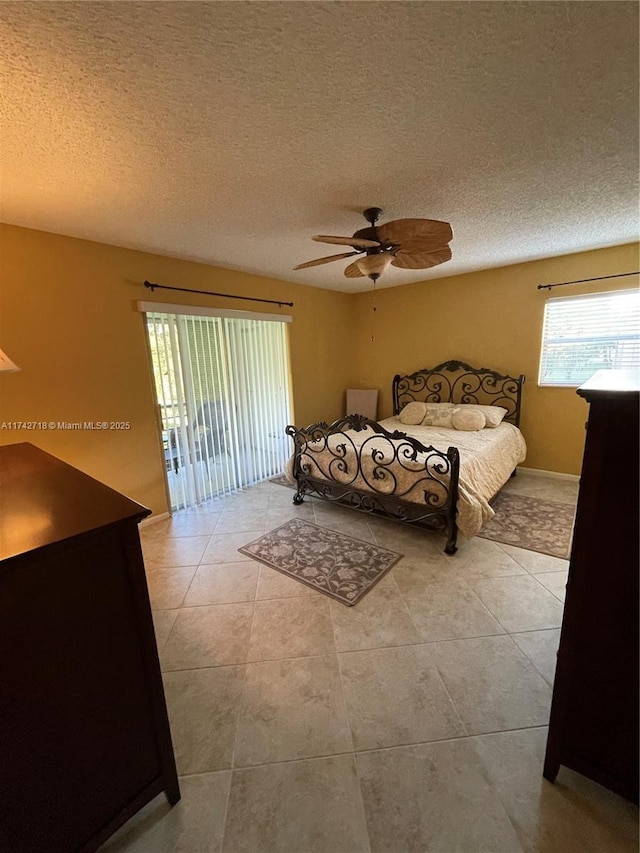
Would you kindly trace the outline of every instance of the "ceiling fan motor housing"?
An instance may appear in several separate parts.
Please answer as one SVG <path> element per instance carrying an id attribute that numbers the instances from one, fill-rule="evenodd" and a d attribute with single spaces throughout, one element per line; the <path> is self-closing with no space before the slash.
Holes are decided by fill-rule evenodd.
<path id="1" fill-rule="evenodd" d="M 356 231 L 352 236 L 356 238 L 378 241 L 381 245 L 379 246 L 366 249 L 367 254 L 378 253 L 389 245 L 380 241 L 375 227 L 368 227 Z"/>
<path id="2" fill-rule="evenodd" d="M 377 221 L 383 213 L 382 209 L 378 207 L 372 207 L 364 210 L 363 215 L 370 224 L 370 227 L 364 228 L 357 231 L 353 234 L 354 239 L 355 237 L 377 241 L 380 243 L 380 247 L 370 248 L 365 251 L 367 255 L 380 253 L 386 249 L 390 248 L 390 244 L 387 244 L 380 240 L 375 225 Z"/>

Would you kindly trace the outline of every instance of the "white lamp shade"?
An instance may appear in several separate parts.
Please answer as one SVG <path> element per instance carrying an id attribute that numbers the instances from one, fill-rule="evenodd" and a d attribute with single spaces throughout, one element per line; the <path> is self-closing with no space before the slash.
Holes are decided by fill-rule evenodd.
<path id="1" fill-rule="evenodd" d="M 389 253 L 379 253 L 368 255 L 359 259 L 355 262 L 358 268 L 363 274 L 368 276 L 372 275 L 380 275 L 386 270 L 393 260 L 393 256 Z"/>
<path id="2" fill-rule="evenodd" d="M 15 372 L 21 370 L 0 348 L 0 372 Z"/>

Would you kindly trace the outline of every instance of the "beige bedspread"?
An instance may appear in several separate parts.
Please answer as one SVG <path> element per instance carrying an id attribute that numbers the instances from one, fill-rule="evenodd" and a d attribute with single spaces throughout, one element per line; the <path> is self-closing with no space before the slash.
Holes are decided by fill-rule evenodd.
<path id="1" fill-rule="evenodd" d="M 459 530 L 467 537 L 475 536 L 494 513 L 488 501 L 510 477 L 511 473 L 526 457 L 526 446 L 520 430 L 511 424 L 505 423 L 496 428 L 470 432 L 427 426 L 404 426 L 397 416 L 379 422 L 388 431 L 398 430 L 412 436 L 426 446 L 432 446 L 445 454 L 450 445 L 457 447 L 460 454 L 460 468 L 457 522 Z M 344 472 L 333 462 L 332 479 L 363 489 L 368 489 L 366 479 L 375 484 L 375 489 L 380 493 L 402 493 L 402 499 L 424 504 L 425 500 L 425 456 L 420 457 L 414 462 L 408 458 L 401 466 L 396 462 L 390 467 L 393 474 L 374 480 L 370 475 L 375 466 L 371 460 L 365 467 L 364 475 L 353 479 L 355 452 L 348 443 Z M 366 441 L 366 456 L 369 460 L 369 451 L 375 449 L 389 457 L 389 442 L 381 437 L 373 439 L 371 430 L 356 431 L 352 430 L 345 433 L 357 449 Z M 324 477 L 317 463 L 326 465 L 332 457 L 327 450 L 321 454 L 305 453 L 303 461 L 312 463 L 312 475 Z M 345 440 L 338 434 L 329 438 L 330 446 L 334 448 Z M 438 496 L 439 485 L 437 480 L 428 482 L 429 491 Z M 287 476 L 292 481 L 292 459 L 287 467 Z M 432 471 L 437 458 L 427 462 L 428 471 Z M 448 477 L 435 473 L 436 477 L 448 485 Z M 441 488 L 440 492 L 446 497 L 446 490 Z"/>

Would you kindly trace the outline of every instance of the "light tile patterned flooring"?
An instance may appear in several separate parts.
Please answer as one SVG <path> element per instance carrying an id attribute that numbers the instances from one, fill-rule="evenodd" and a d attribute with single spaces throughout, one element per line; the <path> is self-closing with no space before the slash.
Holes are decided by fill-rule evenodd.
<path id="1" fill-rule="evenodd" d="M 142 540 L 183 799 L 171 810 L 160 796 L 105 845 L 108 850 L 178 853 L 437 853 L 625 853 L 637 850 L 637 812 L 630 804 L 563 767 L 554 786 L 541 776 L 567 566 L 566 561 L 481 539 L 464 542 L 454 558 L 442 554 L 442 539 L 307 499 L 301 507 L 293 507 L 291 490 L 267 482 L 143 529 Z M 406 555 L 354 609 L 342 605 L 238 553 L 237 548 L 295 515 L 401 552 Z M 575 502 L 574 483 L 521 473 L 504 488 L 538 497 Z"/>

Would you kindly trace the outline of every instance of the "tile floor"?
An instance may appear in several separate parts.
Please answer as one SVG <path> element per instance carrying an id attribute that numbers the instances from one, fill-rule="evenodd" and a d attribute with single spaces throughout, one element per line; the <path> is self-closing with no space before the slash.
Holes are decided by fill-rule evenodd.
<path id="1" fill-rule="evenodd" d="M 159 796 L 104 846 L 109 850 L 178 853 L 436 853 L 625 853 L 637 850 L 637 811 L 623 800 L 563 767 L 554 786 L 543 780 L 541 774 L 567 567 L 566 561 L 481 539 L 464 542 L 454 558 L 442 554 L 442 539 L 310 500 L 293 508 L 290 489 L 265 483 L 143 529 L 142 539 L 182 794 L 173 810 Z M 355 608 L 348 608 L 240 554 L 236 549 L 295 515 L 401 552 L 404 557 Z M 568 502 L 576 501 L 574 483 L 521 473 L 505 487 L 516 492 Z"/>

